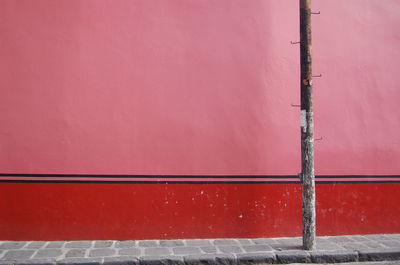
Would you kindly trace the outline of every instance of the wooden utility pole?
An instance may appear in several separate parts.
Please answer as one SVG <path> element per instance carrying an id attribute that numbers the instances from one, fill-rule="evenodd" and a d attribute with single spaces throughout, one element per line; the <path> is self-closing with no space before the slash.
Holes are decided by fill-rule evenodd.
<path id="1" fill-rule="evenodd" d="M 300 177 L 302 181 L 302 204 L 303 226 L 303 248 L 306 250 L 311 250 L 315 247 L 316 225 L 315 196 L 314 156 L 314 126 L 313 115 L 312 82 L 312 56 L 311 52 L 312 48 L 311 19 L 311 0 L 300 0 L 300 49 L 301 71 L 301 150 L 302 164 Z"/>

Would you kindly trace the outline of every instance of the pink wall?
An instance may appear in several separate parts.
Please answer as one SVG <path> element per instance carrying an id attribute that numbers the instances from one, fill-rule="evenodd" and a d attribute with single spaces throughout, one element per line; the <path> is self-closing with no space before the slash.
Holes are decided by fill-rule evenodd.
<path id="1" fill-rule="evenodd" d="M 234 0 L 225 1 L 147 0 L 123 1 L 42 1 L 2 1 L 0 9 L 1 24 L 0 69 L 1 96 L 0 101 L 1 134 L 0 167 L 2 172 L 27 173 L 56 173 L 235 174 L 297 174 L 299 170 L 299 112 L 289 104 L 298 102 L 298 47 L 290 45 L 290 40 L 298 40 L 298 1 Z M 400 169 L 399 112 L 398 101 L 400 97 L 399 80 L 400 3 L 396 0 L 314 0 L 315 9 L 323 14 L 314 17 L 314 73 L 323 73 L 323 78 L 315 80 L 315 96 L 316 134 L 325 138 L 316 147 L 316 174 L 398 174 Z"/>
<path id="2" fill-rule="evenodd" d="M 0 173 L 169 174 L 232 174 L 295 175 L 300 171 L 299 110 L 290 106 L 299 102 L 299 47 L 289 43 L 298 40 L 298 1 L 292 0 L 189 0 L 84 0 L 36 0 L 2 0 L 0 4 Z M 325 138 L 316 144 L 316 174 L 379 175 L 400 173 L 400 113 L 399 108 L 400 84 L 400 1 L 394 0 L 314 0 L 314 9 L 322 13 L 313 17 L 314 59 L 314 72 L 324 76 L 315 80 L 315 134 Z M 27 201 L 12 206 L 27 209 L 30 199 L 35 198 L 37 203 L 45 198 L 17 184 L 0 184 L 5 189 L 16 190 L 4 198 L 0 213 L 5 211 L 15 197 L 27 196 Z M 207 234 L 213 236 L 242 236 L 267 235 L 260 231 L 250 232 L 246 229 L 240 234 Z M 340 233 L 348 219 L 336 217 L 338 228 L 334 231 L 327 228 L 324 233 Z M 63 193 L 61 200 L 69 200 L 72 194 L 84 195 L 84 189 L 77 188 L 71 193 Z M 18 211 L 0 225 L 6 227 L 22 216 Z M 62 210 L 47 211 L 56 218 L 64 219 Z M 400 231 L 400 223 L 393 223 L 385 232 Z M 272 223 L 260 215 L 254 215 L 253 221 L 261 217 L 263 227 Z M 33 220 L 24 219 L 15 227 L 16 231 Z M 232 203 L 232 217 L 241 213 Z M 198 235 L 206 235 L 207 228 L 199 227 Z M 180 208 L 179 212 L 185 220 L 186 208 Z M 281 228 L 274 235 L 283 235 L 286 228 Z M 294 233 L 299 233 L 299 224 L 296 220 Z M 294 217 L 287 214 L 281 217 L 288 220 Z M 272 210 L 267 218 L 277 217 Z M 369 228 L 377 224 L 371 221 Z M 294 224 L 287 220 L 288 227 Z"/>

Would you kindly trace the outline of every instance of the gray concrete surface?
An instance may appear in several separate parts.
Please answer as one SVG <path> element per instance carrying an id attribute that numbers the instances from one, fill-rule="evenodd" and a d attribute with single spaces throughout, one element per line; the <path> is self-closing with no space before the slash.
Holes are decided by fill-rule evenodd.
<path id="1" fill-rule="evenodd" d="M 119 265 L 209 265 L 270 264 L 321 263 L 337 263 L 375 261 L 394 261 L 386 264 L 400 264 L 400 234 L 380 234 L 376 235 L 365 235 L 318 237 L 316 250 L 310 251 L 303 251 L 301 244 L 301 238 L 266 238 L 244 239 L 218 239 L 162 240 L 119 241 L 113 240 L 73 241 L 0 241 L 0 265 L 6 265 L 16 264 L 20 265 L 39 264 L 48 265 L 52 264 L 69 265 L 77 264 L 84 265 Z M 379 263 L 369 263 L 374 265 Z"/>

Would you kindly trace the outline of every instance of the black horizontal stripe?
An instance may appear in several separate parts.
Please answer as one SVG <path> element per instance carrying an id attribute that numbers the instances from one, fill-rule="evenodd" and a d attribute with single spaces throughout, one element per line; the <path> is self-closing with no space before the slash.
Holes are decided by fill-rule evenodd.
<path id="1" fill-rule="evenodd" d="M 381 183 L 400 183 L 400 180 L 390 180 L 392 181 L 386 180 L 382 180 L 371 181 L 367 180 L 353 181 L 321 181 L 315 180 L 316 184 L 364 184 Z"/>
<path id="2" fill-rule="evenodd" d="M 400 178 L 400 175 L 319 175 L 315 177 L 318 178 Z"/>
<path id="3" fill-rule="evenodd" d="M 101 181 L 103 180 L 96 181 L 82 180 L 84 181 L 74 180 L 1 180 L 0 182 L 29 183 L 89 183 L 96 184 L 94 183 L 105 184 L 299 184 L 299 181 Z"/>
<path id="4" fill-rule="evenodd" d="M 21 173 L 0 173 L 0 178 L 1 176 L 18 177 L 75 177 L 98 178 L 106 177 L 109 178 L 178 178 L 216 178 L 214 179 L 223 178 L 281 178 L 285 179 L 298 178 L 298 175 L 139 175 L 117 174 L 46 174 L 34 173 L 36 174 L 29 173 L 25 174 Z M 314 177 L 317 179 L 322 178 L 400 178 L 400 175 L 318 175 Z"/>
<path id="5" fill-rule="evenodd" d="M 0 173 L 0 177 L 2 176 L 17 177 L 76 177 L 99 178 L 105 177 L 110 178 L 175 178 L 179 179 L 180 178 L 217 178 L 215 179 L 222 178 L 285 178 L 283 179 L 292 178 L 299 178 L 295 175 L 129 175 L 107 174 L 19 174 L 21 173 L 16 174 L 14 173 L 10 174 L 4 173 Z"/>
<path id="6" fill-rule="evenodd" d="M 46 174 L 30 173 L 26 174 L 20 173 L 0 173 L 0 182 L 19 183 L 88 183 L 111 184 L 300 184 L 300 181 L 296 175 L 132 175 L 110 174 Z M 367 183 L 400 183 L 400 175 L 318 175 L 316 178 L 316 184 L 339 184 L 344 183 L 348 184 Z M 74 179 L 76 178 L 86 178 L 82 180 Z M 40 178 L 47 178 L 45 179 L 35 179 L 35 177 Z M 7 177 L 11 177 L 16 179 L 7 179 Z M 24 179 L 24 177 L 28 177 L 33 179 Z M 114 178 L 119 178 L 119 180 L 111 180 Z M 254 180 L 244 180 L 248 178 Z M 200 180 L 203 178 L 209 180 Z M 243 180 L 234 180 L 239 178 Z M 136 178 L 141 178 L 141 180 L 135 179 Z M 65 178 L 63 179 L 55 179 L 57 178 Z M 89 178 L 97 178 L 92 180 Z M 169 179 L 167 180 L 159 180 L 161 179 Z M 120 180 L 125 178 L 127 180 Z M 223 178 L 225 180 L 219 180 Z"/>
<path id="7" fill-rule="evenodd" d="M 149 181 L 91 181 L 83 180 L 85 181 L 73 180 L 0 180 L 0 182 L 7 183 L 71 183 L 80 184 L 78 183 L 87 184 L 301 184 L 300 181 L 210 181 Z M 316 181 L 316 184 L 365 184 L 388 183 L 400 183 L 400 181 L 395 180 L 393 181 Z"/>

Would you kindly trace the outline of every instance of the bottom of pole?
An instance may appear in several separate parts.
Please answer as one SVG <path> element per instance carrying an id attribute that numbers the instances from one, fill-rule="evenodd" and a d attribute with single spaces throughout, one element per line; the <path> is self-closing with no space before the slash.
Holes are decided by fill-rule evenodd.
<path id="1" fill-rule="evenodd" d="M 306 176 L 301 173 L 302 187 L 302 203 L 303 225 L 303 250 L 312 250 L 315 248 L 316 226 L 315 200 L 315 183 L 314 176 Z"/>

